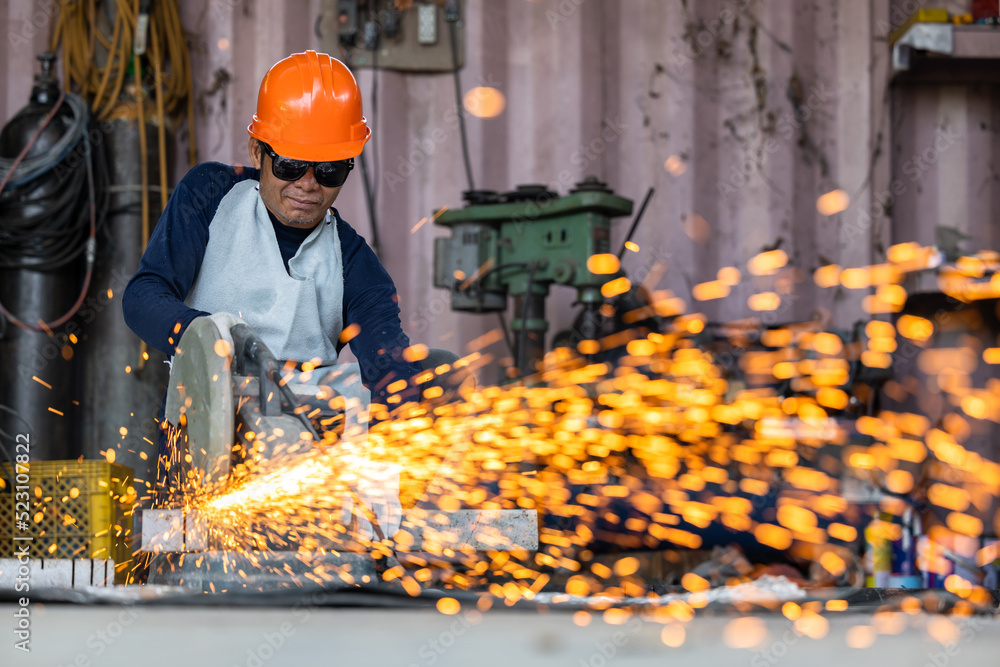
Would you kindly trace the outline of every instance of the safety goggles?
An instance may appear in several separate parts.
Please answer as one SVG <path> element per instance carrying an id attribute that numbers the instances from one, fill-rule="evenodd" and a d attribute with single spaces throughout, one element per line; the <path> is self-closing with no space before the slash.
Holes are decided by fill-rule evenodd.
<path id="1" fill-rule="evenodd" d="M 312 162 L 292 159 L 280 156 L 267 143 L 259 142 L 263 150 L 271 158 L 273 175 L 277 178 L 286 181 L 296 181 L 306 174 L 309 168 L 313 167 L 316 180 L 321 186 L 333 188 L 342 186 L 345 182 L 354 165 L 354 159 L 338 161 Z"/>

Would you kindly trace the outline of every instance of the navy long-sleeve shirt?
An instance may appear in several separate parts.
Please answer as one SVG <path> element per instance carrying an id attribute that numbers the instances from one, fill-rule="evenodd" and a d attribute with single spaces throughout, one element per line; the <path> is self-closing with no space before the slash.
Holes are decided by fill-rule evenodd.
<path id="1" fill-rule="evenodd" d="M 143 341 L 171 356 L 183 332 L 194 318 L 211 314 L 190 308 L 184 302 L 199 273 L 209 239 L 209 225 L 222 199 L 235 184 L 248 179 L 259 180 L 259 170 L 216 163 L 204 163 L 192 168 L 176 187 L 161 218 L 152 234 L 137 271 L 123 294 L 123 312 L 126 323 Z M 397 294 L 391 278 L 363 238 L 334 211 L 341 247 L 344 277 L 343 320 L 344 328 L 356 323 L 364 334 L 352 337 L 349 344 L 359 363 L 363 383 L 372 393 L 372 400 L 385 403 L 387 385 L 398 379 L 408 379 L 420 372 L 419 364 L 406 362 L 401 355 L 410 342 L 401 327 Z M 285 267 L 311 231 L 284 226 L 272 214 L 271 219 Z M 343 343 L 337 342 L 337 352 L 343 348 Z"/>

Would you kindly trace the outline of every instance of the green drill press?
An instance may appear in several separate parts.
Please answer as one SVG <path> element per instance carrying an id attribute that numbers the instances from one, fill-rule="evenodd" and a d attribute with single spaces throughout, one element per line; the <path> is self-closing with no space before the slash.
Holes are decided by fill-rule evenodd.
<path id="1" fill-rule="evenodd" d="M 589 256 L 610 253 L 611 219 L 632 214 L 633 201 L 618 196 L 595 177 L 589 177 L 563 197 L 539 185 L 519 186 L 515 191 L 503 194 L 490 191 L 465 192 L 466 207 L 440 214 L 435 223 L 451 229 L 451 235 L 435 239 L 434 268 L 434 286 L 451 291 L 451 306 L 454 311 L 484 313 L 506 311 L 508 296 L 513 296 L 515 317 L 511 324 L 515 337 L 515 362 L 522 376 L 531 373 L 544 355 L 545 332 L 548 328 L 545 312 L 545 300 L 553 283 L 576 288 L 583 310 L 583 338 L 591 338 L 597 331 L 598 311 L 604 300 L 600 289 L 611 277 L 592 273 L 587 266 Z"/>

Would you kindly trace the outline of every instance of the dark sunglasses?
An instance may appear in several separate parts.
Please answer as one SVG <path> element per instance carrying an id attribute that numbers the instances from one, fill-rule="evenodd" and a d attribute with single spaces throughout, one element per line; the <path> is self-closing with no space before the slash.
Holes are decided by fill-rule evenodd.
<path id="1" fill-rule="evenodd" d="M 343 185 L 354 166 L 353 158 L 340 161 L 313 162 L 297 160 L 280 156 L 267 143 L 259 142 L 262 149 L 272 159 L 272 173 L 276 178 L 286 181 L 296 181 L 306 174 L 309 167 L 313 167 L 316 180 L 322 187 L 339 187 Z"/>

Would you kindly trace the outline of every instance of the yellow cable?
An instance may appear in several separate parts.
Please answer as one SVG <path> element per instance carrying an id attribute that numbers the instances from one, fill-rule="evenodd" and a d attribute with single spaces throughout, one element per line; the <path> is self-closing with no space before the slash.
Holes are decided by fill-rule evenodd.
<path id="1" fill-rule="evenodd" d="M 108 46 L 108 60 L 101 74 L 100 81 L 93 99 L 92 109 L 96 112 L 99 106 L 110 78 L 111 73 L 114 67 L 117 45 L 121 36 L 121 32 L 122 22 L 120 18 L 116 18 L 113 30 L 112 38 Z"/>
<path id="2" fill-rule="evenodd" d="M 163 106 L 162 81 L 162 73 L 160 67 L 158 38 L 156 32 L 151 24 L 151 36 L 152 62 L 154 70 L 155 90 L 157 113 L 159 172 L 161 213 L 166 207 L 168 192 L 168 180 L 166 154 L 166 119 Z"/>
<path id="3" fill-rule="evenodd" d="M 49 50 L 53 52 L 56 52 L 60 39 L 62 30 L 64 11 L 61 7 L 65 4 L 65 0 L 60 0 L 60 9 L 58 17 L 53 23 L 52 35 L 50 39 Z"/>
<path id="4" fill-rule="evenodd" d="M 128 55 L 132 49 L 132 37 L 129 24 L 126 19 L 119 17 L 121 23 L 122 35 L 119 44 L 118 65 L 116 69 L 115 81 L 105 105 L 101 110 L 98 115 L 100 119 L 104 119 L 108 117 L 113 109 L 119 102 L 118 98 L 123 87 L 129 61 Z"/>
<path id="5" fill-rule="evenodd" d="M 53 24 L 49 48 L 60 52 L 65 87 L 84 96 L 99 119 L 106 119 L 118 105 L 130 64 L 134 67 L 135 59 L 128 57 L 132 50 L 137 12 L 136 4 L 130 0 L 58 0 L 59 13 Z M 176 117 L 188 113 L 189 159 L 195 160 L 193 80 L 190 64 L 190 54 L 181 23 L 177 0 L 160 0 L 155 3 L 149 30 L 155 32 L 159 47 L 158 56 L 148 52 L 140 61 L 153 69 L 159 66 L 162 103 L 165 116 Z M 98 20 L 108 3 L 114 3 L 115 17 L 110 37 L 98 27 Z M 99 68 L 94 61 L 94 55 L 99 47 L 108 51 L 107 62 Z"/>
<path id="6" fill-rule="evenodd" d="M 99 32 L 96 28 L 96 15 L 95 0 L 88 0 L 87 7 L 88 17 L 88 22 L 91 27 L 89 37 L 89 57 L 91 61 L 96 61 L 96 43 Z"/>
<path id="7" fill-rule="evenodd" d="M 145 92 L 142 83 L 143 60 L 153 70 L 155 87 L 161 198 L 161 208 L 166 206 L 169 176 L 166 161 L 166 131 L 168 118 L 187 114 L 189 161 L 193 167 L 197 157 L 194 118 L 195 108 L 190 53 L 181 22 L 177 0 L 157 0 L 149 26 L 150 50 L 142 57 L 132 54 L 139 0 L 58 0 L 58 16 L 52 23 L 50 49 L 61 56 L 65 89 L 84 96 L 98 119 L 106 119 L 119 107 L 129 66 L 133 68 L 135 87 L 135 114 L 138 124 L 141 177 L 142 247 L 147 245 L 150 233 L 148 145 L 146 127 Z M 114 4 L 115 17 L 110 38 L 98 27 L 98 17 L 110 2 Z M 107 51 L 107 62 L 99 68 L 95 61 L 98 45 Z M 146 347 L 143 343 L 138 366 L 144 367 Z"/>
<path id="8" fill-rule="evenodd" d="M 132 52 L 133 38 L 132 29 L 135 24 L 135 18 L 131 13 L 128 0 L 117 0 L 117 20 L 122 21 L 122 39 L 120 45 L 120 55 L 115 84 L 107 103 L 99 114 L 100 119 L 107 118 L 118 103 L 130 59 L 127 55 Z"/>
<path id="9" fill-rule="evenodd" d="M 141 245 L 144 250 L 149 238 L 148 164 L 148 151 L 144 108 L 145 104 L 145 97 L 140 78 L 139 58 L 137 54 L 134 56 L 136 71 L 136 103 L 140 148 L 141 194 L 142 228 Z"/>
<path id="10" fill-rule="evenodd" d="M 137 118 L 139 131 L 140 147 L 141 195 L 141 248 L 143 252 L 148 244 L 149 236 L 148 155 L 144 108 L 144 93 L 141 83 L 141 69 L 138 55 L 133 55 L 136 82 Z M 144 368 L 147 349 L 147 344 L 143 340 L 140 345 L 140 352 L 137 366 L 140 370 Z"/>

